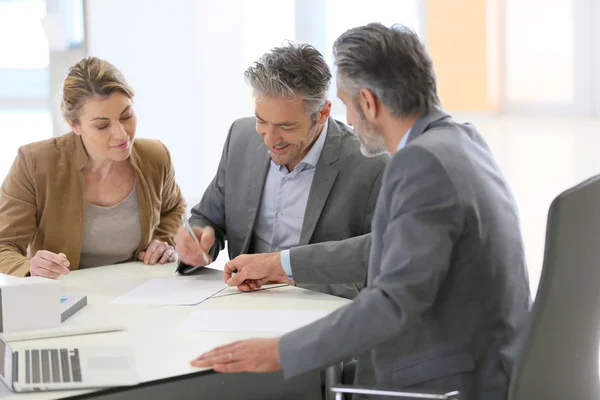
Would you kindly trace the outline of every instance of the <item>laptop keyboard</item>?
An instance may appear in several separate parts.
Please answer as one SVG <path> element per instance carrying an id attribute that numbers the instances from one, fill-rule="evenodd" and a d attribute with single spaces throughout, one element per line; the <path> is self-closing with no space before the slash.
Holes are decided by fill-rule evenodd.
<path id="1" fill-rule="evenodd" d="M 40 350 L 25 350 L 25 382 L 29 384 L 44 383 L 59 383 L 82 382 L 80 359 L 78 349 L 42 349 Z"/>

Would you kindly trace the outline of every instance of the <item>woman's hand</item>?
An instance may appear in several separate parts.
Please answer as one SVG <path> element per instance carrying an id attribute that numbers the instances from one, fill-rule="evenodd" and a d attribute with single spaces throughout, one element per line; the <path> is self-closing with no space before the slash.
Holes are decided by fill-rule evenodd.
<path id="1" fill-rule="evenodd" d="M 175 261 L 177 256 L 175 249 L 166 242 L 160 241 L 155 239 L 150 242 L 145 251 L 140 252 L 139 257 L 138 255 L 139 260 L 144 262 L 144 264 L 153 265 L 158 263 L 163 264 Z"/>
<path id="2" fill-rule="evenodd" d="M 44 250 L 39 250 L 30 262 L 30 276 L 39 276 L 52 279 L 56 279 L 61 275 L 70 273 L 69 266 L 70 264 L 65 254 L 62 253 L 56 254 L 52 252 Z"/>

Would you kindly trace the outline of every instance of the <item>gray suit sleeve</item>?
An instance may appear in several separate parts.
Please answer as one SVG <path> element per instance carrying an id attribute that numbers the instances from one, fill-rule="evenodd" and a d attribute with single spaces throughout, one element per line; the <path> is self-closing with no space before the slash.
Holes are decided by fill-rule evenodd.
<path id="1" fill-rule="evenodd" d="M 385 168 L 382 168 L 372 188 L 363 224 L 363 235 L 339 241 L 326 242 L 297 247 L 290 249 L 290 261 L 292 268 L 292 274 L 296 282 L 300 284 L 333 284 L 363 282 L 365 280 L 369 257 L 371 242 L 371 224 L 376 206 Z"/>
<path id="2" fill-rule="evenodd" d="M 226 236 L 225 203 L 225 188 L 229 147 L 232 132 L 234 125 L 232 124 L 228 133 L 216 175 L 211 182 L 205 192 L 199 204 L 193 207 L 191 211 L 190 225 L 200 227 L 211 226 L 215 231 L 215 243 L 210 251 L 211 258 L 215 260 L 220 252 L 224 247 Z"/>
<path id="3" fill-rule="evenodd" d="M 308 371 L 325 367 L 349 358 L 363 354 L 411 328 L 432 305 L 449 268 L 453 245 L 457 241 L 463 226 L 463 211 L 454 186 L 444 167 L 433 154 L 415 145 L 403 149 L 401 157 L 395 157 L 391 162 L 392 169 L 385 179 L 380 204 L 388 218 L 384 231 L 377 232 L 378 244 L 381 248 L 380 265 L 376 276 L 353 302 L 318 321 L 283 336 L 279 345 L 280 359 L 285 377 L 291 377 Z"/>
<path id="4" fill-rule="evenodd" d="M 299 284 L 335 284 L 361 282 L 365 280 L 371 241 L 371 233 L 339 241 L 326 242 L 296 247 L 290 250 L 290 259 L 292 267 L 293 279 Z"/>

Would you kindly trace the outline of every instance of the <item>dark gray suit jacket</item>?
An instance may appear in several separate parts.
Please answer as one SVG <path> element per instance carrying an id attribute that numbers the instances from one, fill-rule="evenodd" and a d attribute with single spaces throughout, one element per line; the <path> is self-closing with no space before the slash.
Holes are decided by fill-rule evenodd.
<path id="1" fill-rule="evenodd" d="M 419 118 L 412 128 L 406 146 L 395 154 L 386 169 L 373 223 L 373 233 L 367 286 L 352 303 L 321 320 L 283 336 L 279 348 L 284 375 L 289 377 L 317 368 L 322 368 L 353 356 L 359 356 L 357 383 L 397 388 L 443 391 L 460 390 L 465 400 L 505 399 L 513 365 L 519 351 L 518 341 L 527 318 L 531 300 L 517 209 L 509 188 L 485 142 L 472 125 L 455 123 L 445 114 L 435 113 Z"/>
<path id="2" fill-rule="evenodd" d="M 374 158 L 365 157 L 360 151 L 360 143 L 357 137 L 342 124 L 330 118 L 324 147 L 316 167 L 303 222 L 299 247 L 293 248 L 290 252 L 292 271 L 296 284 L 301 287 L 353 299 L 364 285 L 371 239 L 371 223 L 380 187 L 384 169 L 389 157 L 381 156 Z M 216 231 L 216 243 L 210 253 L 214 260 L 227 239 L 230 259 L 249 251 L 255 222 L 270 161 L 270 156 L 262 138 L 255 130 L 256 119 L 252 117 L 236 120 L 230 128 L 216 176 L 207 189 L 200 203 L 193 208 L 190 223 L 197 226 L 211 225 Z"/>

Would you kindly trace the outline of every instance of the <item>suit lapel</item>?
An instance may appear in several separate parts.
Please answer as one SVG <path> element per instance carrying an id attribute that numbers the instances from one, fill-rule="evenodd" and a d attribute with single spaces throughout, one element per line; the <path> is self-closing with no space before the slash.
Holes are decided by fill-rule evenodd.
<path id="1" fill-rule="evenodd" d="M 251 156 L 249 173 L 246 180 L 247 183 L 246 190 L 243 192 L 247 198 L 239 200 L 247 202 L 247 232 L 245 241 L 242 250 L 242 254 L 248 252 L 258 211 L 261 201 L 265 182 L 269 166 L 270 158 L 267 149 L 262 141 L 256 147 Z"/>
<path id="2" fill-rule="evenodd" d="M 327 135 L 322 152 L 316 166 L 315 172 L 308 199 L 301 232 L 300 245 L 304 245 L 308 244 L 312 236 L 339 171 L 340 170 L 330 165 L 339 159 L 341 147 L 341 133 L 335 121 L 330 117 L 328 128 Z"/>

